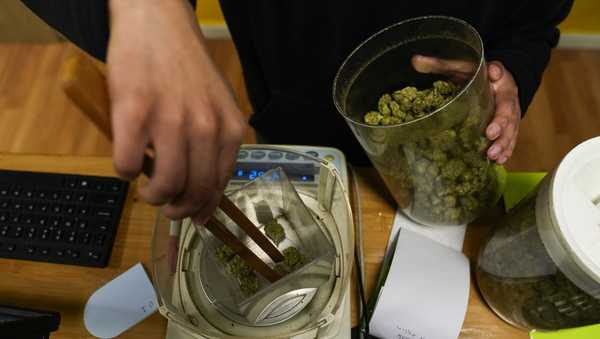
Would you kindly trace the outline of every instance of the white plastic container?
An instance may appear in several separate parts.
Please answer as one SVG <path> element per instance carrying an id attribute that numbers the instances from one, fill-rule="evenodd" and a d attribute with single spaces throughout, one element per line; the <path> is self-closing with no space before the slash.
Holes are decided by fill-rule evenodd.
<path id="1" fill-rule="evenodd" d="M 586 325 L 600 322 L 600 136 L 576 146 L 563 160 L 553 173 L 548 175 L 535 191 L 515 207 L 502 219 L 492 235 L 483 246 L 478 260 L 477 280 L 484 299 L 501 318 L 516 326 L 529 329 L 553 330 Z"/>

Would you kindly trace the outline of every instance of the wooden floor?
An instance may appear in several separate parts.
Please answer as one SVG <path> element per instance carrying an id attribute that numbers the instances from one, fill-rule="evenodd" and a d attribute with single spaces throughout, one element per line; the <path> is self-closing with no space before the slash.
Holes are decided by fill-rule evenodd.
<path id="1" fill-rule="evenodd" d="M 110 145 L 89 122 L 84 119 L 67 99 L 54 80 L 65 57 L 66 45 L 57 43 L 43 44 L 26 44 L 6 43 L 0 45 L 0 152 L 69 154 L 80 155 L 111 155 Z M 519 141 L 514 155 L 507 165 L 510 170 L 551 170 L 569 150 L 581 141 L 600 134 L 600 51 L 568 50 L 555 50 L 539 91 L 521 125 Z M 219 67 L 240 99 L 243 110 L 249 114 L 251 110 L 245 90 L 241 69 L 233 44 L 229 41 L 209 41 L 210 50 Z M 245 142 L 253 141 L 253 136 L 250 132 Z"/>

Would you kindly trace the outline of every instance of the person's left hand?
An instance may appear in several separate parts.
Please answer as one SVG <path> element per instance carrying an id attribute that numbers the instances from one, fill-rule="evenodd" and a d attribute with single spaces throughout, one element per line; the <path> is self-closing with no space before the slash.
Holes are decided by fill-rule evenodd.
<path id="1" fill-rule="evenodd" d="M 488 63 L 488 72 L 491 85 L 495 99 L 495 115 L 492 121 L 488 126 L 486 130 L 486 136 L 494 142 L 487 152 L 489 158 L 496 161 L 499 164 L 503 164 L 512 156 L 517 140 L 521 118 L 521 110 L 518 93 L 518 88 L 512 74 L 498 61 L 492 61 Z"/>
<path id="2" fill-rule="evenodd" d="M 488 159 L 495 160 L 498 164 L 504 164 L 511 156 L 516 144 L 521 116 L 521 111 L 518 94 L 518 88 L 512 74 L 498 61 L 487 62 L 489 80 L 495 101 L 495 116 L 486 129 L 486 137 L 494 143 L 487 150 Z M 423 73 L 442 74 L 449 77 L 455 83 L 463 83 L 471 77 L 475 70 L 476 65 L 465 61 L 447 60 L 419 55 L 415 55 L 412 59 L 412 64 L 417 71 Z"/>

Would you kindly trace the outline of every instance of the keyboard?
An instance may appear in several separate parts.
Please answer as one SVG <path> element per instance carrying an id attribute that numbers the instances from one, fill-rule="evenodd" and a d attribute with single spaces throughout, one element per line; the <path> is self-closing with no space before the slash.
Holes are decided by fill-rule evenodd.
<path id="1" fill-rule="evenodd" d="M 0 258 L 6 258 L 94 267 L 106 267 L 109 261 L 121 215 L 128 191 L 128 183 L 117 178 L 66 174 L 17 171 L 0 170 Z"/>

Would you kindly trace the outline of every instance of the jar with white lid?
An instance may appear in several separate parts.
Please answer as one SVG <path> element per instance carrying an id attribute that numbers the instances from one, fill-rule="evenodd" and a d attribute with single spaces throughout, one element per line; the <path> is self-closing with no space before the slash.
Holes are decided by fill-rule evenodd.
<path id="1" fill-rule="evenodd" d="M 569 152 L 552 174 L 548 175 L 535 191 L 513 208 L 501 221 L 491 236 L 483 246 L 478 259 L 477 280 L 482 295 L 491 308 L 504 320 L 516 326 L 529 329 L 554 330 L 600 323 L 600 137 L 596 137 L 581 144 Z"/>

